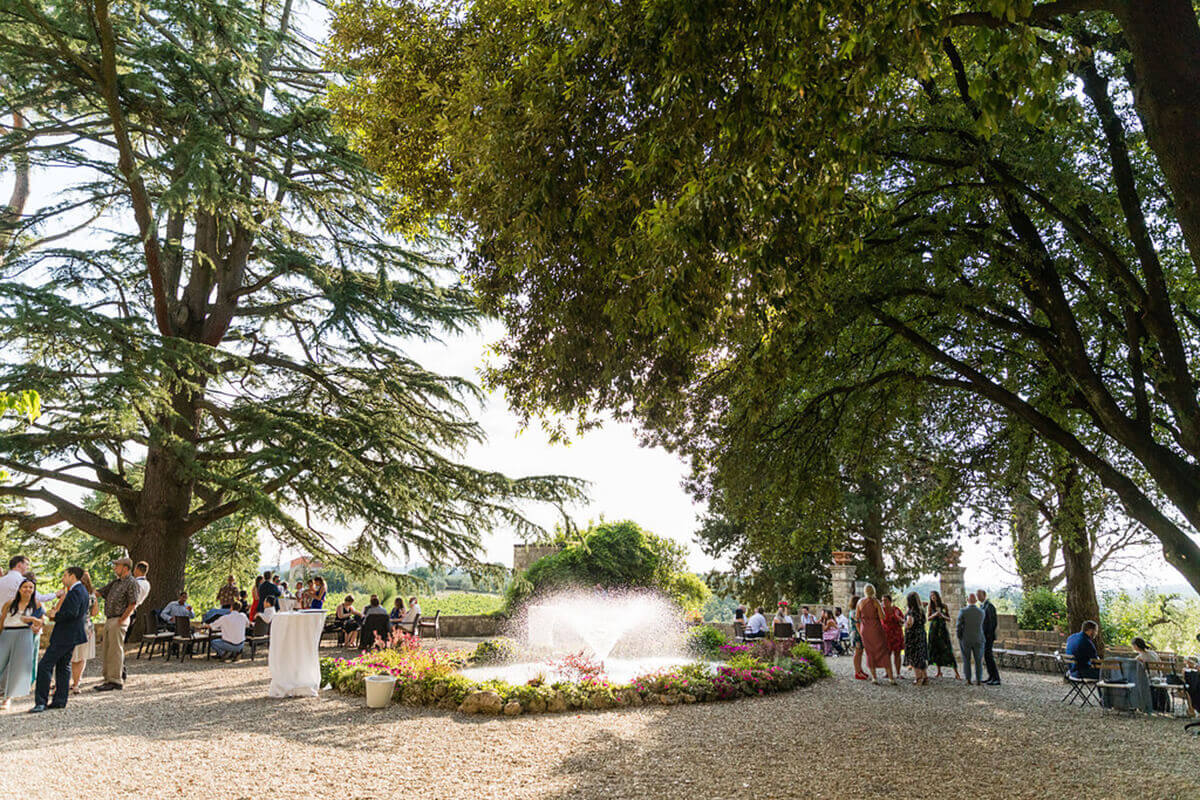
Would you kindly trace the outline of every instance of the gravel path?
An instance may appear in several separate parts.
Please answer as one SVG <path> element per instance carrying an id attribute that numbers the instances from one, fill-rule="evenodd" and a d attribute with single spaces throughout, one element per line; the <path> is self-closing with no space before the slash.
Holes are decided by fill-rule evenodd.
<path id="1" fill-rule="evenodd" d="M 623 798 L 934 798 L 1200 798 L 1200 737 L 1184 736 L 1179 721 L 1119 715 L 1060 705 L 1059 682 L 1045 675 L 1008 673 L 1004 687 L 968 687 L 945 677 L 930 687 L 878 686 L 851 680 L 849 659 L 834 659 L 835 679 L 784 695 L 741 702 L 495 719 L 400 707 L 368 712 L 361 699 L 328 693 L 319 698 L 269 700 L 265 662 L 164 664 L 158 659 L 149 664 L 130 660 L 131 681 L 125 691 L 73 697 L 67 710 L 29 717 L 22 702 L 0 720 L 0 798 L 58 800 L 69 793 L 92 799 L 301 797 L 307 800 L 386 798 L 526 798 L 619 800 Z M 96 683 L 94 661 L 83 683 Z"/>

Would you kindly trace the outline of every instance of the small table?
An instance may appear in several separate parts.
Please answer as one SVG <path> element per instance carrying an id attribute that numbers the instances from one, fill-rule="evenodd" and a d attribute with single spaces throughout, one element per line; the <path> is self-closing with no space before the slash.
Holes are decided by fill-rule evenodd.
<path id="1" fill-rule="evenodd" d="M 267 655 L 271 678 L 268 694 L 272 697 L 305 696 L 317 696 L 320 684 L 319 643 L 326 616 L 322 610 L 306 611 L 279 612 L 275 614 L 271 623 L 271 645 Z"/>

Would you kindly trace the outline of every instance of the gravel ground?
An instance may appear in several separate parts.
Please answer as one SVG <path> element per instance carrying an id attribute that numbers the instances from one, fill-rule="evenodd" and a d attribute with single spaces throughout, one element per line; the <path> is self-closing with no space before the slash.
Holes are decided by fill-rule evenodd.
<path id="1" fill-rule="evenodd" d="M 301 797 L 305 800 L 385 798 L 596 798 L 890 798 L 894 800 L 970 798 L 1200 798 L 1200 737 L 1184 736 L 1179 721 L 1121 715 L 1059 704 L 1059 681 L 1044 675 L 1008 673 L 1004 687 L 968 687 L 946 677 L 928 687 L 871 685 L 851 679 L 849 659 L 833 659 L 835 678 L 785 695 L 739 702 L 495 719 L 400 707 L 369 712 L 361 699 L 326 693 L 320 698 L 268 699 L 266 663 L 131 661 L 126 691 L 75 696 L 66 710 L 28 717 L 24 701 L 0 719 L 0 798 L 57 800 L 68 794 L 94 799 Z M 91 662 L 84 685 L 96 684 L 97 663 Z"/>

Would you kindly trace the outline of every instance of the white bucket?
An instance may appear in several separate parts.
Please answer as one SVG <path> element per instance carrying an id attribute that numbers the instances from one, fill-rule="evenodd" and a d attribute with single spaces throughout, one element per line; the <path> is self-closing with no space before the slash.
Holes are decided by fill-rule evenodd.
<path id="1" fill-rule="evenodd" d="M 396 680 L 395 676 L 385 675 L 374 675 L 365 677 L 366 699 L 367 708 L 385 708 L 390 704 Z"/>

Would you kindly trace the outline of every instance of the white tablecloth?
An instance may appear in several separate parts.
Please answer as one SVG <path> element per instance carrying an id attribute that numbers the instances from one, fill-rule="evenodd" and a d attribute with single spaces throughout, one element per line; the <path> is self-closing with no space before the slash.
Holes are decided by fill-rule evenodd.
<path id="1" fill-rule="evenodd" d="M 317 696 L 320 682 L 320 672 L 318 652 L 321 634 L 326 617 L 323 611 L 311 612 L 276 612 L 271 623 L 268 662 L 271 678 L 268 694 L 272 697 L 303 696 Z"/>
<path id="2" fill-rule="evenodd" d="M 297 605 L 297 599 L 294 597 L 280 597 L 278 600 L 279 605 L 277 610 L 284 612 L 290 612 L 295 610 Z"/>

